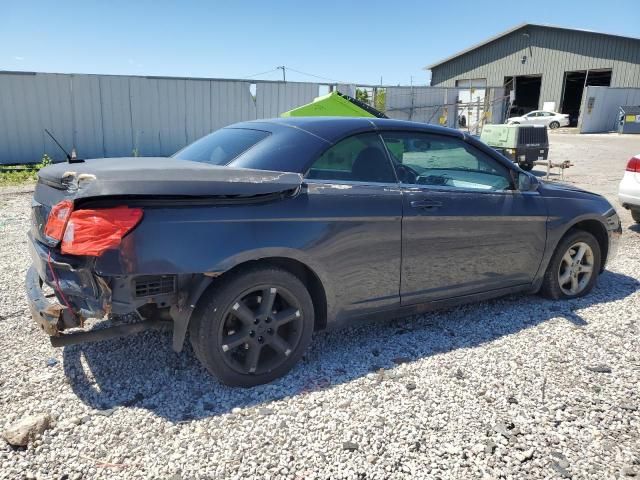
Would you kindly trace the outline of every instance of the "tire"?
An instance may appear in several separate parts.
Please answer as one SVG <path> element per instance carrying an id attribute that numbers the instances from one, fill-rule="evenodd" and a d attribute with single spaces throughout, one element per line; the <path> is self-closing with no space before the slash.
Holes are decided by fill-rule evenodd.
<path id="1" fill-rule="evenodd" d="M 640 224 L 640 210 L 631 209 L 630 211 L 632 218 L 635 222 Z"/>
<path id="2" fill-rule="evenodd" d="M 549 129 L 556 129 L 560 127 L 560 126 L 559 122 L 555 121 L 552 121 L 549 125 Z"/>
<path id="3" fill-rule="evenodd" d="M 529 162 L 522 162 L 524 163 L 519 163 L 520 168 L 526 171 L 530 171 L 533 169 L 534 165 L 533 163 Z"/>
<path id="4" fill-rule="evenodd" d="M 596 238 L 588 232 L 582 230 L 572 229 L 563 237 L 557 246 L 545 273 L 540 293 L 544 297 L 557 300 L 577 298 L 588 294 L 596 284 L 601 265 L 601 250 Z M 565 254 L 569 254 L 569 257 L 575 256 L 582 245 L 587 246 L 580 262 L 575 266 L 576 282 L 579 288 L 576 292 L 569 291 L 574 285 L 572 277 L 574 272 L 565 259 Z M 590 274 L 580 271 L 590 265 Z M 561 284 L 561 276 L 569 275 L 568 279 Z M 591 253 L 591 257 L 589 260 L 589 248 Z"/>
<path id="5" fill-rule="evenodd" d="M 288 271 L 274 267 L 254 267 L 229 274 L 207 290 L 199 302 L 190 323 L 190 341 L 197 357 L 206 369 L 224 383 L 231 386 L 250 387 L 270 382 L 286 374 L 299 360 L 309 346 L 314 328 L 314 309 L 310 294 L 300 279 Z M 268 312 L 262 311 L 266 306 L 265 301 L 271 304 Z"/>

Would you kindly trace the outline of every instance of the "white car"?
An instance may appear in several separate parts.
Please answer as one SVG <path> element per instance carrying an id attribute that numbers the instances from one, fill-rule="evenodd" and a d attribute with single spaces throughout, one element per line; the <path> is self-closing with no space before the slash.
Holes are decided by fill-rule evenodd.
<path id="1" fill-rule="evenodd" d="M 628 163 L 622 180 L 619 186 L 619 200 L 623 207 L 629 209 L 633 219 L 636 223 L 640 223 L 640 153 L 630 159 Z"/>
<path id="2" fill-rule="evenodd" d="M 563 126 L 568 126 L 570 122 L 568 114 L 564 114 L 547 111 L 533 111 L 522 116 L 508 118 L 506 124 L 520 124 L 545 125 L 552 130 Z"/>

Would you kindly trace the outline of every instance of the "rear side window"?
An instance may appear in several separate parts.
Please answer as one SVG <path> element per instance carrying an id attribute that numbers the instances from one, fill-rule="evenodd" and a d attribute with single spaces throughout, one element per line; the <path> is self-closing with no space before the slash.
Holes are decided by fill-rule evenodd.
<path id="1" fill-rule="evenodd" d="M 173 155 L 174 158 L 199 162 L 206 163 L 213 165 L 226 165 L 234 159 L 268 136 L 269 132 L 259 130 L 226 128 L 216 131 L 196 141 Z"/>
<path id="2" fill-rule="evenodd" d="M 388 183 L 396 183 L 396 178 L 393 169 L 382 144 L 377 134 L 368 133 L 349 137 L 332 146 L 315 161 L 307 174 L 307 178 L 312 179 L 343 181 L 354 181 Z"/>

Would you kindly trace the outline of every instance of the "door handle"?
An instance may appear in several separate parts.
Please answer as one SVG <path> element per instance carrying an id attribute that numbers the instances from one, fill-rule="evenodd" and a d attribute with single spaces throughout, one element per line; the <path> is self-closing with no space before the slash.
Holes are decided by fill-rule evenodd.
<path id="1" fill-rule="evenodd" d="M 414 208 L 423 209 L 436 209 L 443 206 L 442 202 L 430 200 L 414 200 L 416 201 L 411 201 L 410 205 Z"/>

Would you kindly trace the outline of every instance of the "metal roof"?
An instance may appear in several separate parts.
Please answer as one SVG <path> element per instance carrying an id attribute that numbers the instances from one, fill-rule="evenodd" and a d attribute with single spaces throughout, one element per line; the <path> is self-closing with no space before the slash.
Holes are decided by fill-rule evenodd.
<path id="1" fill-rule="evenodd" d="M 546 24 L 522 23 L 511 28 L 503 32 L 493 36 L 470 47 L 454 54 L 442 60 L 424 67 L 424 70 L 429 70 L 479 48 L 499 39 L 521 29 L 528 27 L 534 27 L 561 30 L 567 31 L 587 33 L 608 36 L 640 41 L 640 38 L 608 33 L 582 29 L 571 28 Z"/>

